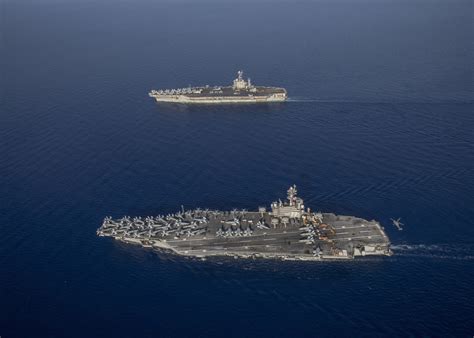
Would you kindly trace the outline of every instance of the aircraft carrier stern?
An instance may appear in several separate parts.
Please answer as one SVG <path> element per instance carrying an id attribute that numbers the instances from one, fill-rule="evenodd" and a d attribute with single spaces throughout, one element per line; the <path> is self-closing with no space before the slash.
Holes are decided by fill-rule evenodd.
<path id="1" fill-rule="evenodd" d="M 352 259 L 360 256 L 383 255 L 391 255 L 390 241 L 379 223 L 352 216 L 343 216 L 330 213 L 312 212 L 309 208 L 305 209 L 302 198 L 297 197 L 296 185 L 288 189 L 286 202 L 276 201 L 271 204 L 271 208 L 267 211 L 265 207 L 259 207 L 257 211 L 238 210 L 222 211 L 205 209 L 183 210 L 173 214 L 134 218 L 126 217 L 119 219 L 105 218 L 102 225 L 97 231 L 98 236 L 112 237 L 118 240 L 151 248 L 168 251 L 181 255 L 197 257 L 220 256 L 275 258 L 289 260 L 313 260 Z"/>
<path id="2" fill-rule="evenodd" d="M 158 90 L 151 90 L 148 95 L 153 98 L 158 102 L 167 103 L 196 104 L 229 104 L 252 103 L 262 103 L 283 102 L 287 100 L 287 92 L 285 88 L 271 87 L 255 86 L 251 83 L 250 79 L 244 80 L 242 71 L 239 71 L 237 77 L 233 82 L 232 86 L 206 86 Z"/>

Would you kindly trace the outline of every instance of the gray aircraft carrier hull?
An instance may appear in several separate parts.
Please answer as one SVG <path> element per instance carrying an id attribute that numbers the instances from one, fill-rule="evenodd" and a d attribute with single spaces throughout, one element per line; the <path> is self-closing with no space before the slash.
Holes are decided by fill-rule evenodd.
<path id="1" fill-rule="evenodd" d="M 131 219 L 127 217 L 115 220 L 106 217 L 103 224 L 97 231 L 97 235 L 112 237 L 118 240 L 160 250 L 166 250 L 180 255 L 197 257 L 220 256 L 276 258 L 292 260 L 311 260 L 352 259 L 359 256 L 384 255 L 391 255 L 390 242 L 384 230 L 377 221 L 370 221 L 353 216 L 343 216 L 330 213 L 316 213 L 301 210 L 289 205 L 278 205 L 274 202 L 272 211 L 255 211 L 235 210 L 226 212 L 220 211 L 195 209 L 162 216 Z"/>
<path id="2" fill-rule="evenodd" d="M 205 86 L 159 90 L 151 90 L 148 95 L 153 98 L 159 103 L 199 104 L 230 104 L 253 103 L 270 103 L 283 102 L 287 100 L 287 93 L 286 89 L 278 87 L 255 86 L 250 83 L 250 80 L 245 81 L 242 76 L 243 72 L 239 70 L 238 76 L 234 81 L 232 86 Z"/>

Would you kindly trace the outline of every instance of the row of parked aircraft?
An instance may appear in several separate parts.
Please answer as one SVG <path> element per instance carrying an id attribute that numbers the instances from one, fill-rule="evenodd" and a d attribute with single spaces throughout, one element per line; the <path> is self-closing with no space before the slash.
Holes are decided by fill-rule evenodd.
<path id="1" fill-rule="evenodd" d="M 226 229 L 228 230 L 224 231 L 221 229 L 219 229 L 216 233 L 216 237 L 243 237 L 241 236 L 246 237 L 251 236 L 253 233 L 253 231 L 249 228 L 243 231 L 239 228 L 237 230 L 233 231 L 230 229 Z"/>
<path id="2" fill-rule="evenodd" d="M 200 94 L 202 91 L 202 89 L 192 88 L 178 88 L 180 89 L 176 89 L 156 90 L 152 90 L 151 93 L 155 95 L 174 95 L 193 94 Z"/>

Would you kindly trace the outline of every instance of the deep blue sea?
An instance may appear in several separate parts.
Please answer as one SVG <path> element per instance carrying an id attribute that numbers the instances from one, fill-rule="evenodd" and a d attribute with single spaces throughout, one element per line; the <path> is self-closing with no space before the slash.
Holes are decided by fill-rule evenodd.
<path id="1" fill-rule="evenodd" d="M 1 2 L 0 109 L 0 338 L 37 337 L 473 337 L 474 331 L 474 50 L 473 1 L 418 0 L 220 1 L 5 0 Z M 313 209 L 380 220 L 392 241 L 394 256 L 345 262 L 292 262 L 223 259 L 195 260 L 166 255 L 95 236 L 104 217 L 156 215 L 193 207 L 254 209 L 284 196 L 289 184 L 296 184 L 307 206 Z M 257 84 L 287 87 L 291 101 L 283 104 L 191 107 L 156 104 L 146 93 L 151 89 L 230 83 L 240 68 Z M 396 217 L 406 224 L 404 231 L 398 231 L 389 220 Z"/>

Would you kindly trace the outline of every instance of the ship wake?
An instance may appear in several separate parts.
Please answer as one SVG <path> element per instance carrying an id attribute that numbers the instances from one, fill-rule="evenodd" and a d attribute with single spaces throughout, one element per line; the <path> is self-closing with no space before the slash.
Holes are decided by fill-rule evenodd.
<path id="1" fill-rule="evenodd" d="M 437 259 L 460 260 L 465 260 L 470 261 L 474 260 L 474 244 L 400 244 L 398 245 L 392 245 L 391 248 L 396 256 L 417 257 Z"/>

